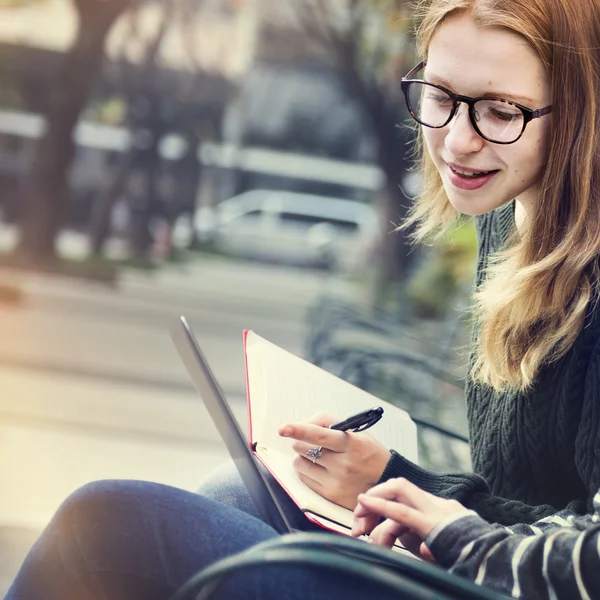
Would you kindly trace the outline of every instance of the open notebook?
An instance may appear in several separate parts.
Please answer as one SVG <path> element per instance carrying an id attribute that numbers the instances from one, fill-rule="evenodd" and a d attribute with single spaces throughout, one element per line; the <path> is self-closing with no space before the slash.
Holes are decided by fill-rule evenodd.
<path id="1" fill-rule="evenodd" d="M 298 478 L 292 466 L 294 455 L 291 440 L 278 436 L 278 430 L 282 424 L 306 420 L 319 411 L 324 411 L 341 419 L 376 406 L 384 407 L 384 417 L 367 432 L 389 448 L 393 448 L 413 462 L 417 462 L 417 433 L 415 424 L 404 410 L 381 400 L 296 356 L 268 341 L 251 331 L 244 331 L 244 352 L 246 367 L 246 382 L 251 444 L 257 457 L 310 520 L 328 529 L 348 535 L 352 526 L 353 512 L 327 500 L 313 491 Z"/>

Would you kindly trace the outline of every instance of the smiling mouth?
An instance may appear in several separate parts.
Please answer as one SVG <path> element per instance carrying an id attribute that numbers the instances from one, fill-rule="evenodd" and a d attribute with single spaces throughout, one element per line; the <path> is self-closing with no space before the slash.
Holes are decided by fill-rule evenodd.
<path id="1" fill-rule="evenodd" d="M 461 177 L 468 179 L 475 179 L 489 175 L 498 172 L 498 170 L 483 171 L 477 172 L 470 171 L 468 172 L 458 169 L 450 165 L 447 165 L 453 172 Z"/>

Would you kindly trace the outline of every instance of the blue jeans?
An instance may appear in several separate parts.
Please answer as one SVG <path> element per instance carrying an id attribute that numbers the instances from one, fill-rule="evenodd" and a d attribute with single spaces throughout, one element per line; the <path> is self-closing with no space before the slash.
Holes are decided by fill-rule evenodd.
<path id="1" fill-rule="evenodd" d="M 247 513 L 196 494 L 163 485 L 138 481 L 101 481 L 84 486 L 69 497 L 61 506 L 26 558 L 5 600 L 166 600 L 193 574 L 217 560 L 232 555 L 279 534 L 263 522 Z M 391 600 L 392 595 L 382 590 L 375 590 L 353 576 L 340 577 L 318 570 L 296 567 L 275 567 L 242 572 L 231 577 L 215 597 L 223 599 L 355 600 L 374 597 Z"/>
<path id="2" fill-rule="evenodd" d="M 234 463 L 230 461 L 221 465 L 211 472 L 198 490 L 199 494 L 223 504 L 245 512 L 256 518 L 261 519 L 259 512 L 248 492 Z M 303 531 L 318 532 L 324 529 L 308 520 L 289 497 L 288 495 L 272 476 L 261 466 L 264 475 L 268 481 L 272 490 L 288 521 L 293 528 Z"/>

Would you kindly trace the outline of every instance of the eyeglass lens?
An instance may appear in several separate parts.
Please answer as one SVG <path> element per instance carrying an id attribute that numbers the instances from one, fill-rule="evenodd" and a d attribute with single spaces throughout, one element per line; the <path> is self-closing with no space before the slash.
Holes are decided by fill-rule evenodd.
<path id="1" fill-rule="evenodd" d="M 504 143 L 515 141 L 521 135 L 524 125 L 524 115 L 520 109 L 500 100 L 489 100 L 485 99 L 477 101 L 474 105 L 474 115 L 478 131 L 489 140 Z M 411 111 L 422 124 L 432 127 L 441 127 L 448 123 L 455 102 L 446 92 L 432 85 L 419 82 L 411 82 L 408 88 L 407 97 Z"/>

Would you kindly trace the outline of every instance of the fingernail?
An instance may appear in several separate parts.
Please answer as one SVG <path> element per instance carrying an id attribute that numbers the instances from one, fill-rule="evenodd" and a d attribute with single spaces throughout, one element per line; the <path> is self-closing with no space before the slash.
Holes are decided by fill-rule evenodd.
<path id="1" fill-rule="evenodd" d="M 281 428 L 279 433 L 280 433 L 281 436 L 290 436 L 293 432 L 293 431 L 292 427 L 288 426 L 285 426 Z"/>
<path id="2" fill-rule="evenodd" d="M 368 542 L 366 543 L 373 544 L 374 542 L 374 540 L 370 537 L 368 537 L 366 541 Z"/>

